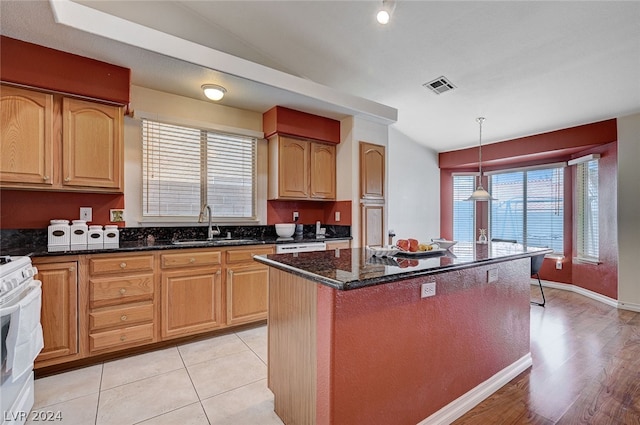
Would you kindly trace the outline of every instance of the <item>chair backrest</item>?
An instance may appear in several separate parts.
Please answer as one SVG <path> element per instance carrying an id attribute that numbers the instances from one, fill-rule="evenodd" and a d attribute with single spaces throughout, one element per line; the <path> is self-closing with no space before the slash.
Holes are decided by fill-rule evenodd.
<path id="1" fill-rule="evenodd" d="M 531 275 L 537 274 L 539 271 L 542 265 L 544 258 L 544 254 L 533 256 L 531 258 Z"/>

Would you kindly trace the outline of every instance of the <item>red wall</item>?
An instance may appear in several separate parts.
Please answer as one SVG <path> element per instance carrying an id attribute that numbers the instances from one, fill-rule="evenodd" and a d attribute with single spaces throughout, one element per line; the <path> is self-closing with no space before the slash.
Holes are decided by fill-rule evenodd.
<path id="1" fill-rule="evenodd" d="M 50 219 L 65 219 L 70 220 L 79 219 L 79 207 L 93 207 L 93 224 L 116 224 L 123 227 L 125 222 L 115 223 L 110 223 L 110 209 L 124 209 L 124 196 L 120 194 L 77 193 L 11 190 L 0 190 L 0 229 L 42 229 L 48 227 Z"/>
<path id="2" fill-rule="evenodd" d="M 317 284 L 317 425 L 402 424 L 416 424 L 529 353 L 530 289 L 528 283 L 529 259 L 521 259 L 494 265 L 477 267 L 439 275 L 416 278 L 350 291 L 339 291 Z M 420 283 L 436 281 L 437 296 L 425 299 L 420 298 Z M 486 285 L 486 270 L 498 267 L 500 279 L 494 284 Z"/>
<path id="3" fill-rule="evenodd" d="M 573 204 L 575 181 L 575 167 L 566 167 L 564 177 L 565 186 L 564 195 L 564 257 L 561 271 L 556 269 L 554 260 L 546 258 L 539 274 L 542 279 L 563 283 L 573 284 L 617 300 L 617 141 L 617 131 L 616 120 L 608 120 L 600 122 L 513 140 L 490 144 L 489 165 L 485 164 L 485 146 L 483 146 L 483 169 L 494 170 L 536 165 L 570 160 L 591 153 L 601 153 L 600 168 L 600 249 L 602 265 L 573 264 L 573 258 L 576 254 L 575 249 L 574 218 Z M 452 239 L 453 233 L 453 186 L 452 173 L 457 172 L 477 172 L 477 148 L 440 153 L 441 203 L 441 236 Z M 487 203 L 479 202 L 475 204 L 479 211 L 477 227 L 487 227 Z M 486 177 L 484 183 L 487 188 Z"/>
<path id="4" fill-rule="evenodd" d="M 314 224 L 319 221 L 324 225 L 340 225 L 349 226 L 352 224 L 351 209 L 351 201 L 287 201 L 271 200 L 267 202 L 267 224 L 272 225 L 278 223 L 289 223 L 293 222 L 293 211 L 299 212 L 299 224 L 305 224 L 309 225 Z M 339 222 L 335 221 L 335 212 L 340 212 L 341 217 Z"/>

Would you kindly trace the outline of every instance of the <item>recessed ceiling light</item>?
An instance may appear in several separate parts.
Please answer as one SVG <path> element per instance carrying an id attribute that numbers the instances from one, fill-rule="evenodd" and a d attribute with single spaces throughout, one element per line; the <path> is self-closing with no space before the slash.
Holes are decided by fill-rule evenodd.
<path id="1" fill-rule="evenodd" d="M 226 92 L 225 88 L 221 86 L 212 84 L 206 84 L 202 85 L 202 89 L 206 97 L 213 101 L 217 101 L 221 100 L 224 96 Z"/>

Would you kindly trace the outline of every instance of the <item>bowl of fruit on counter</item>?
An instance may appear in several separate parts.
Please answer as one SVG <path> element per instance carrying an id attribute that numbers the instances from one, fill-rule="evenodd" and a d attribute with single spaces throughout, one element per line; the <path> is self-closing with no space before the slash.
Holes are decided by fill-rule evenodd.
<path id="1" fill-rule="evenodd" d="M 446 252 L 446 249 L 442 248 L 437 242 L 425 243 L 416 239 L 408 238 L 410 239 L 399 239 L 395 244 L 398 249 L 398 253 L 395 255 L 416 256 L 422 256 L 437 255 Z"/>

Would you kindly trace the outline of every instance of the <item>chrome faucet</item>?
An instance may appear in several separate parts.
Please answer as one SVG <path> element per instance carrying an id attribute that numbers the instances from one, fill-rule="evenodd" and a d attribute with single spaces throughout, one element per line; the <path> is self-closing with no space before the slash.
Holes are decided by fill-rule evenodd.
<path id="1" fill-rule="evenodd" d="M 209 204 L 205 204 L 200 213 L 198 221 L 199 223 L 203 222 L 205 209 L 207 211 L 208 223 L 207 240 L 212 240 L 214 235 L 220 235 L 220 229 L 216 224 L 216 230 L 213 230 L 212 223 L 212 209 Z"/>

